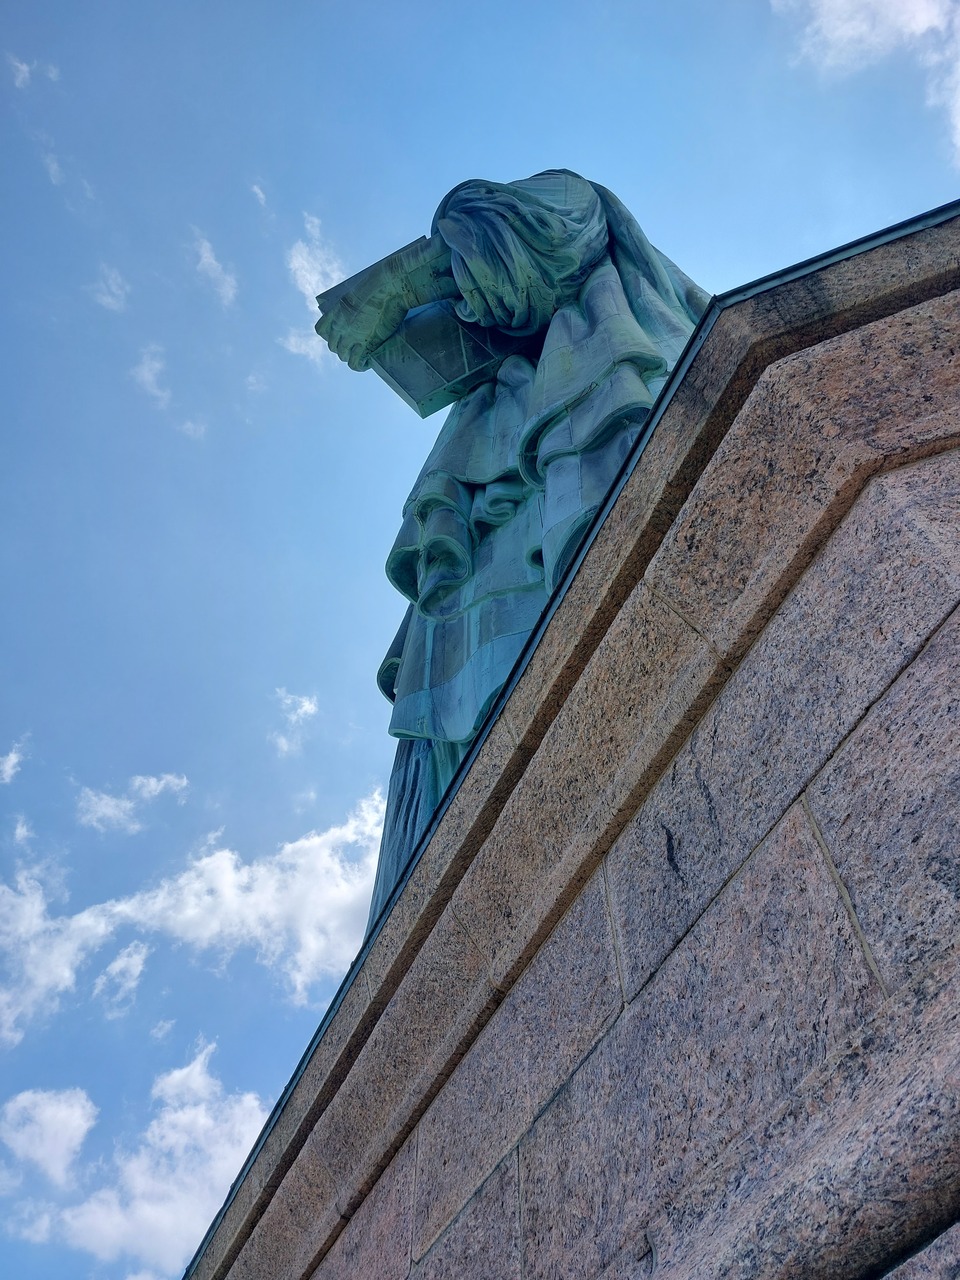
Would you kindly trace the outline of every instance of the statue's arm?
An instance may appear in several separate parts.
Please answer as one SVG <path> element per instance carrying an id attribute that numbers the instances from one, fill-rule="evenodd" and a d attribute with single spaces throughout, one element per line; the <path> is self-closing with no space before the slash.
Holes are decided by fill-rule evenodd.
<path id="1" fill-rule="evenodd" d="M 372 355 L 398 328 L 409 311 L 428 303 L 461 296 L 453 275 L 450 249 L 440 235 L 435 234 L 428 238 L 422 238 L 353 278 L 347 290 L 339 295 L 315 326 L 318 334 L 327 341 L 331 349 L 354 370 L 367 369 Z"/>

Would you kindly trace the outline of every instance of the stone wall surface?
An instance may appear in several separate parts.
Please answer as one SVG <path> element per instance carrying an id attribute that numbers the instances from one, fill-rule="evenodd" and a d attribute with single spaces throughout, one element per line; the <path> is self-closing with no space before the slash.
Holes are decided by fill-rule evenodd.
<path id="1" fill-rule="evenodd" d="M 507 1279 L 897 1276 L 901 1280 L 960 1275 L 960 1019 L 960 296 L 960 239 L 953 222 L 783 284 L 725 313 L 686 373 L 518 682 L 193 1273 L 202 1280 Z"/>

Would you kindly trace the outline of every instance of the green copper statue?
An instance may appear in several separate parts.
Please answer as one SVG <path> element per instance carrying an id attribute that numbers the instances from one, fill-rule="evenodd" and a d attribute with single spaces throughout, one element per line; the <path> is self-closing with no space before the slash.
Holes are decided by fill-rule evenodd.
<path id="1" fill-rule="evenodd" d="M 387 562 L 387 575 L 411 605 L 379 672 L 379 686 L 394 705 L 389 732 L 399 739 L 368 929 L 376 923 L 450 781 L 601 503 L 709 298 L 652 245 L 613 193 L 565 170 L 553 170 L 510 184 L 473 180 L 456 187 L 440 204 L 430 234 L 320 297 L 318 332 L 352 369 L 374 368 L 423 416 L 446 403 L 453 406 L 404 508 L 402 527 Z"/>

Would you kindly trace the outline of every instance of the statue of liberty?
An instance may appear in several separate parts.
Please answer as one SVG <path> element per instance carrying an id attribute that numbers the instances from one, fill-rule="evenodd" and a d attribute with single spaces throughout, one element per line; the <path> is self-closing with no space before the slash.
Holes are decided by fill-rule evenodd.
<path id="1" fill-rule="evenodd" d="M 422 414 L 454 402 L 404 508 L 400 532 L 386 562 L 387 577 L 409 602 L 404 621 L 379 671 L 378 684 L 394 705 L 389 732 L 399 739 L 367 932 L 373 929 L 415 853 L 422 835 L 633 444 L 709 298 L 649 242 L 631 215 L 611 192 L 566 170 L 551 170 L 508 185 L 471 179 L 448 193 L 437 210 L 430 235 L 321 296 L 317 331 L 352 369 L 376 368 Z"/>

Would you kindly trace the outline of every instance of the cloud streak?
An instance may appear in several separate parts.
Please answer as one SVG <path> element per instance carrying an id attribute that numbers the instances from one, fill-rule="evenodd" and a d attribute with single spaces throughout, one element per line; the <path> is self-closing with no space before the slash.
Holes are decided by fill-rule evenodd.
<path id="1" fill-rule="evenodd" d="M 320 219 L 305 213 L 303 217 L 305 235 L 293 244 L 287 254 L 287 265 L 291 280 L 303 297 L 308 310 L 314 319 L 319 318 L 316 303 L 316 296 L 342 279 L 347 274 L 334 249 L 322 236 Z M 305 328 L 292 327 L 284 337 L 277 340 L 282 347 L 293 354 L 304 356 L 319 367 L 331 356 L 324 342 Z"/>
<path id="2" fill-rule="evenodd" d="M 302 748 L 306 724 L 318 714 L 319 706 L 316 695 L 302 696 L 288 693 L 283 687 L 276 689 L 275 693 L 285 720 L 285 728 L 283 732 L 272 732 L 267 736 L 275 746 L 280 757 L 298 754 Z"/>
<path id="3" fill-rule="evenodd" d="M 140 362 L 130 371 L 131 376 L 140 388 L 162 409 L 168 408 L 171 400 L 171 391 L 160 384 L 166 365 L 163 348 L 159 344 L 151 343 L 142 349 Z"/>
<path id="4" fill-rule="evenodd" d="M 98 304 L 108 310 L 116 312 L 122 312 L 126 309 L 127 301 L 130 291 L 130 286 L 118 270 L 105 264 L 101 264 L 99 280 L 93 285 L 89 286 L 89 291 Z"/>
<path id="5" fill-rule="evenodd" d="M 115 1018 L 121 1016 L 129 1009 L 151 950 L 144 942 L 136 941 L 124 948 L 96 979 L 93 989 L 94 996 L 102 998 L 107 1006 L 107 1018 Z"/>
<path id="6" fill-rule="evenodd" d="M 139 812 L 143 805 L 152 801 L 165 792 L 181 794 L 188 788 L 188 780 L 184 775 L 164 774 L 158 777 L 137 775 L 131 778 L 125 796 L 116 796 L 86 787 L 81 788 L 77 803 L 77 821 L 81 825 L 90 827 L 102 832 L 114 830 L 133 835 L 143 829 L 143 824 L 140 820 Z"/>
<path id="7" fill-rule="evenodd" d="M 10 749 L 4 756 L 0 756 L 0 785 L 9 785 L 18 773 L 25 757 L 25 739 L 20 739 L 12 745 Z"/>
<path id="8" fill-rule="evenodd" d="M 210 282 L 224 309 L 228 307 L 235 301 L 238 288 L 236 276 L 225 269 L 217 259 L 211 243 L 194 227 L 194 248 L 197 254 L 197 270 L 200 275 Z"/>
<path id="9" fill-rule="evenodd" d="M 40 67 L 41 73 L 54 83 L 60 79 L 60 72 L 58 67 L 52 64 L 46 64 L 42 66 L 36 61 L 29 63 L 23 61 L 12 54 L 8 53 L 7 60 L 11 70 L 15 88 L 21 90 L 25 89 L 30 85 L 33 72 Z"/>

